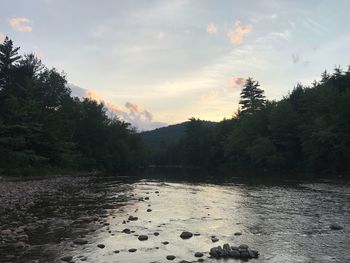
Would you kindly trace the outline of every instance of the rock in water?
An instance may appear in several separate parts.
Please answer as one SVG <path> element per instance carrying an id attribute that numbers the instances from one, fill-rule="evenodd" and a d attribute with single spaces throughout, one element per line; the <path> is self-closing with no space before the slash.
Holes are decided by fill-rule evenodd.
<path id="1" fill-rule="evenodd" d="M 131 221 L 137 221 L 138 219 L 138 217 L 130 216 L 129 216 L 128 220 Z"/>
<path id="2" fill-rule="evenodd" d="M 76 239 L 72 242 L 75 244 L 80 245 L 84 245 L 88 243 L 88 241 L 84 239 L 79 238 L 77 239 Z"/>
<path id="3" fill-rule="evenodd" d="M 191 232 L 185 231 L 181 233 L 180 236 L 182 239 L 188 239 L 192 237 L 193 235 Z"/>
<path id="4" fill-rule="evenodd" d="M 198 258 L 203 257 L 203 253 L 199 252 L 196 252 L 194 256 L 196 257 L 200 257 Z"/>
<path id="5" fill-rule="evenodd" d="M 71 262 L 73 259 L 73 257 L 71 256 L 65 256 L 61 258 L 61 261 L 67 262 Z"/>
<path id="6" fill-rule="evenodd" d="M 146 235 L 141 235 L 137 238 L 141 241 L 143 241 L 148 240 L 148 236 Z"/>
<path id="7" fill-rule="evenodd" d="M 334 223 L 329 226 L 331 230 L 341 230 L 344 228 L 338 224 Z"/>
<path id="8" fill-rule="evenodd" d="M 99 244 L 96 246 L 102 249 L 105 248 L 105 245 L 103 244 Z"/>
<path id="9" fill-rule="evenodd" d="M 254 258 L 258 258 L 259 254 L 258 251 L 254 250 L 250 250 L 248 249 L 248 245 L 243 244 L 238 247 L 232 246 L 228 245 L 230 244 L 225 244 L 224 243 L 223 248 L 220 246 L 211 248 L 209 253 L 212 258 L 220 259 L 223 258 L 230 258 L 246 260 Z"/>
<path id="10" fill-rule="evenodd" d="M 165 258 L 168 260 L 174 260 L 176 257 L 173 255 L 169 255 Z"/>
<path id="11" fill-rule="evenodd" d="M 211 241 L 214 243 L 219 241 L 219 239 L 215 237 L 214 237 L 210 239 L 212 240 Z"/>

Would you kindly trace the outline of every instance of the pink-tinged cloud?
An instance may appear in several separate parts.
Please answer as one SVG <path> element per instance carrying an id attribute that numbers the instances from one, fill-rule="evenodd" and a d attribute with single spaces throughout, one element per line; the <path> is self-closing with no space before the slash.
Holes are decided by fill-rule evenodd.
<path id="1" fill-rule="evenodd" d="M 115 103 L 103 100 L 102 96 L 101 96 L 90 90 L 82 88 L 74 84 L 70 83 L 68 85 L 72 92 L 72 95 L 81 98 L 87 98 L 95 100 L 104 104 L 107 111 L 108 116 L 112 117 L 116 117 L 127 122 L 132 124 L 132 126 L 137 128 L 139 131 L 143 131 L 155 129 L 161 127 L 168 125 L 165 123 L 154 121 L 152 113 L 138 105 L 127 101 L 123 107 Z"/>
<path id="2" fill-rule="evenodd" d="M 2 43 L 5 39 L 5 34 L 1 32 L 0 33 L 0 43 Z"/>
<path id="3" fill-rule="evenodd" d="M 210 34 L 215 34 L 217 32 L 217 28 L 213 23 L 209 23 L 206 28 L 206 31 Z"/>
<path id="4" fill-rule="evenodd" d="M 12 27 L 13 28 L 18 31 L 25 32 L 30 32 L 32 31 L 32 27 L 26 24 L 31 21 L 30 20 L 26 18 L 12 18 L 8 20 L 8 22 Z"/>
<path id="5" fill-rule="evenodd" d="M 250 25 L 242 25 L 240 21 L 237 21 L 234 26 L 227 34 L 227 35 L 229 39 L 232 44 L 241 44 L 245 35 L 246 35 L 251 32 L 252 28 L 252 26 Z"/>
<path id="6" fill-rule="evenodd" d="M 125 105 L 125 107 L 131 111 L 131 112 L 135 113 L 139 113 L 140 111 L 140 107 L 138 105 L 128 102 L 126 102 Z"/>
<path id="7" fill-rule="evenodd" d="M 157 37 L 158 40 L 163 40 L 165 37 L 165 33 L 163 32 L 158 32 Z"/>
<path id="8" fill-rule="evenodd" d="M 229 79 L 227 83 L 225 85 L 226 88 L 231 89 L 239 89 L 243 87 L 246 81 L 246 78 L 242 77 L 234 77 L 230 79 Z"/>

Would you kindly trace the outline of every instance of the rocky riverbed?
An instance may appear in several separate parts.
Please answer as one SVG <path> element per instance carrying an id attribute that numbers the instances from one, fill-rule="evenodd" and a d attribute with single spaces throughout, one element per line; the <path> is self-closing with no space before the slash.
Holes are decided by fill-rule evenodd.
<path id="1" fill-rule="evenodd" d="M 253 185 L 242 182 L 231 182 L 223 184 L 181 183 L 123 178 L 69 177 L 56 177 L 42 180 L 10 181 L 2 181 L 0 185 L 0 262 L 177 262 L 220 262 L 221 258 L 234 261 L 245 259 L 255 262 L 348 262 L 350 258 L 347 252 L 350 247 L 348 222 L 350 217 L 350 187 L 346 184 L 341 185 L 328 183 L 280 185 Z"/>

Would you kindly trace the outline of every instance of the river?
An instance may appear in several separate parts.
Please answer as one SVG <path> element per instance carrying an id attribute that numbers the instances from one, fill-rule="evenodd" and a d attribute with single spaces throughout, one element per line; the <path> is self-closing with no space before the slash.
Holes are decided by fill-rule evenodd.
<path id="1" fill-rule="evenodd" d="M 73 262 L 169 262 L 166 257 L 173 254 L 176 258 L 173 262 L 187 261 L 196 262 L 195 252 L 203 252 L 204 262 L 223 262 L 208 256 L 209 248 L 227 243 L 231 245 L 247 244 L 251 248 L 259 251 L 259 258 L 249 262 L 350 262 L 350 184 L 345 182 L 322 181 L 312 182 L 273 180 L 256 182 L 237 178 L 226 180 L 199 180 L 195 182 L 184 179 L 173 179 L 169 174 L 155 178 L 148 176 L 143 178 L 125 177 L 121 178 L 111 177 L 106 178 L 84 177 L 80 179 L 62 178 L 8 182 L 1 182 L 0 199 L 3 204 L 9 197 L 7 193 L 12 191 L 12 199 L 16 195 L 16 191 L 22 191 L 19 195 L 29 203 L 21 208 L 10 203 L 1 208 L 8 214 L 0 216 L 2 227 L 0 255 L 0 262 L 63 262 L 62 259 Z M 180 238 L 181 231 L 189 231 L 195 235 L 186 241 Z M 28 236 L 23 238 L 24 247 L 18 247 L 18 237 L 24 233 Z M 338 224 L 344 228 L 339 230 L 330 230 L 330 224 Z M 26 186 L 35 189 L 30 197 L 25 193 Z M 89 242 L 83 245 L 73 243 L 79 238 Z M 147 235 L 149 240 L 139 241 L 138 235 Z M 139 218 L 134 221 L 128 221 L 129 216 Z M 224 262 L 240 262 L 230 258 Z M 219 240 L 213 243 L 213 236 Z M 25 202 L 20 198 L 16 203 Z M 128 251 L 136 248 L 135 252 Z M 23 213 L 16 211 L 23 209 Z"/>

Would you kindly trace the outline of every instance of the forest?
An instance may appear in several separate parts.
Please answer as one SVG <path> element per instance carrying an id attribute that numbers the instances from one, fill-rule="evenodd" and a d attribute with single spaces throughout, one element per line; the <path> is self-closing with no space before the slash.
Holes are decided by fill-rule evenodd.
<path id="1" fill-rule="evenodd" d="M 117 175 L 124 172 L 144 167 L 149 164 L 164 165 L 177 165 L 234 171 L 254 171 L 346 175 L 350 172 L 350 67 L 346 70 L 336 67 L 334 73 L 323 72 L 320 81 L 315 81 L 310 88 L 299 83 L 289 94 L 279 101 L 267 100 L 258 81 L 251 78 L 247 79 L 240 95 L 239 108 L 231 119 L 225 119 L 218 123 L 208 122 L 193 118 L 183 125 L 173 126 L 171 136 L 162 135 L 158 130 L 139 134 L 134 127 L 116 117 L 111 118 L 103 104 L 87 98 L 81 99 L 71 96 L 71 92 L 67 85 L 66 75 L 53 68 L 49 69 L 33 54 L 19 55 L 19 47 L 15 47 L 12 41 L 7 37 L 0 47 L 0 175 L 23 175 L 51 173 L 63 171 L 98 171 Z"/>
<path id="2" fill-rule="evenodd" d="M 33 54 L 18 55 L 19 47 L 15 47 L 12 41 L 6 37 L 0 48 L 0 174 L 9 175 L 31 175 L 75 171 L 98 171 L 116 174 L 134 169 L 144 165 L 144 151 L 141 137 L 129 124 L 118 119 L 108 117 L 104 104 L 88 99 L 80 99 L 71 96 L 71 92 L 67 85 L 66 74 L 58 72 L 55 68 L 49 69 Z"/>
<path id="3" fill-rule="evenodd" d="M 191 118 L 185 125 L 183 136 L 172 143 L 162 142 L 163 147 L 153 147 L 150 154 L 152 162 L 158 165 L 168 164 L 195 167 L 202 167 L 212 170 L 223 169 L 230 172 L 251 173 L 261 172 L 274 173 L 284 172 L 290 174 L 310 174 L 318 176 L 329 175 L 344 176 L 349 175 L 350 169 L 350 67 L 345 71 L 336 66 L 333 75 L 323 71 L 320 81 L 314 81 L 310 88 L 299 83 L 289 94 L 279 101 L 271 101 L 266 99 L 258 81 L 248 78 L 240 94 L 239 108 L 233 118 L 224 120 L 214 125 L 208 125 L 199 119 Z M 149 140 L 149 134 L 145 138 Z"/>

